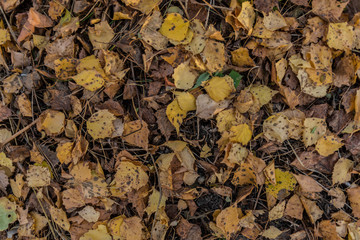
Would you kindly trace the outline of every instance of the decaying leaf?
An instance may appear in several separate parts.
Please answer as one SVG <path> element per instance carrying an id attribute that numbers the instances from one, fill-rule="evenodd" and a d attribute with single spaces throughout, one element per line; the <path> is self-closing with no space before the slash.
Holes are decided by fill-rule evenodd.
<path id="1" fill-rule="evenodd" d="M 8 225 L 16 221 L 18 217 L 17 218 L 16 209 L 16 204 L 5 197 L 1 197 L 0 200 L 0 220 L 1 218 L 0 225 L 0 231 L 4 231 L 4 230 L 8 229 Z"/>
<path id="2" fill-rule="evenodd" d="M 106 21 L 102 21 L 94 26 L 89 28 L 89 38 L 94 48 L 99 49 L 107 49 L 108 46 L 115 34 L 113 30 L 110 26 Z"/>
<path id="3" fill-rule="evenodd" d="M 279 170 L 281 169 L 276 168 L 275 171 L 276 180 L 276 184 L 273 184 L 267 183 L 266 192 L 272 196 L 278 199 L 282 199 L 289 195 L 289 192 L 294 190 L 294 189 L 296 185 L 296 180 L 290 172 Z"/>

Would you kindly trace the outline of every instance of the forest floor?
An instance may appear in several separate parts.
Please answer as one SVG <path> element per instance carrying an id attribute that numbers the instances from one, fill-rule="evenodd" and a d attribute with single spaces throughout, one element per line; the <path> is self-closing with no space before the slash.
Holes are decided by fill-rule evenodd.
<path id="1" fill-rule="evenodd" d="M 212 239 L 330 239 L 360 239 L 360 107 L 360 2 L 347 0 L 228 0 L 118 0 L 1 0 L 0 43 L 0 239 L 59 239 L 102 240 L 181 239 L 185 240 Z"/>

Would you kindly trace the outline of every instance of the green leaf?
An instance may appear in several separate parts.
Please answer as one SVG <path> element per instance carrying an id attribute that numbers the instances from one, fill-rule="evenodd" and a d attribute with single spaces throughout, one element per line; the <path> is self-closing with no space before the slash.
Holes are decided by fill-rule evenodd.
<path id="1" fill-rule="evenodd" d="M 224 77 L 224 76 L 223 72 L 217 72 L 212 76 L 217 77 Z"/>
<path id="2" fill-rule="evenodd" d="M 70 21 L 72 17 L 70 11 L 66 10 L 65 14 L 64 15 L 60 20 L 60 26 L 61 26 L 69 22 L 70 22 Z"/>
<path id="3" fill-rule="evenodd" d="M 202 82 L 203 82 L 209 79 L 210 75 L 210 74 L 206 72 L 204 73 L 203 73 L 197 78 L 196 83 L 192 89 L 194 89 L 200 86 Z"/>
<path id="4" fill-rule="evenodd" d="M 241 75 L 237 72 L 233 70 L 229 73 L 229 75 L 234 81 L 234 85 L 236 89 L 240 83 L 241 80 L 243 76 Z"/>

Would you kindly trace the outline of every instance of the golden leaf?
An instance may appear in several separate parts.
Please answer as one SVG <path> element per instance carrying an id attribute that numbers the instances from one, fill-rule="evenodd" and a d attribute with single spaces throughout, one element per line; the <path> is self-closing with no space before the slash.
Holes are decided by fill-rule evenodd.
<path id="1" fill-rule="evenodd" d="M 115 129 L 114 126 L 113 122 L 116 118 L 112 113 L 107 110 L 99 110 L 99 111 L 93 114 L 87 121 L 87 129 L 89 133 L 94 139 L 105 138 L 111 137 Z"/>
<path id="2" fill-rule="evenodd" d="M 100 89 L 104 84 L 105 82 L 102 76 L 98 71 L 94 70 L 85 70 L 74 76 L 72 78 L 77 84 L 85 88 L 86 90 L 93 91 Z"/>
<path id="3" fill-rule="evenodd" d="M 223 77 L 214 77 L 204 83 L 203 84 L 204 89 L 205 89 L 211 98 L 217 102 L 221 101 L 227 98 L 231 93 L 235 91 L 234 83 L 232 78 L 229 76 L 225 76 Z"/>
<path id="4" fill-rule="evenodd" d="M 102 21 L 94 26 L 95 27 L 89 27 L 89 38 L 91 42 L 95 49 L 107 49 L 109 45 L 115 34 L 113 30 L 106 21 Z"/>
<path id="5" fill-rule="evenodd" d="M 251 139 L 252 135 L 252 131 L 249 126 L 250 125 L 244 124 L 239 124 L 241 125 L 233 126 L 230 129 L 230 141 L 234 142 L 238 142 L 244 145 L 246 145 Z"/>
<path id="6" fill-rule="evenodd" d="M 316 149 L 319 154 L 323 156 L 328 156 L 332 154 L 345 144 L 341 143 L 342 139 L 334 135 L 330 135 L 328 136 L 324 135 L 317 141 L 316 145 Z"/>
<path id="7" fill-rule="evenodd" d="M 165 36 L 169 39 L 177 41 L 181 41 L 185 39 L 186 36 L 189 29 L 190 22 L 182 17 L 179 13 L 168 13 L 164 21 L 159 30 L 160 33 Z"/>

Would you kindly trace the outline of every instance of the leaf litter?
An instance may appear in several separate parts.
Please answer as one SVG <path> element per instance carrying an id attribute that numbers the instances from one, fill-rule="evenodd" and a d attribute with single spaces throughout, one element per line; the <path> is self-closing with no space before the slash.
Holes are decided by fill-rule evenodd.
<path id="1" fill-rule="evenodd" d="M 119 1 L 55 0 L 27 2 L 10 0 L 1 2 L 0 41 L 0 61 L 2 77 L 0 104 L 0 239 L 261 239 L 358 239 L 360 235 L 358 219 L 360 215 L 359 157 L 360 149 L 360 93 L 358 81 L 360 74 L 360 8 L 351 1 L 326 0 L 256 1 L 191 1 L 123 0 Z"/>

